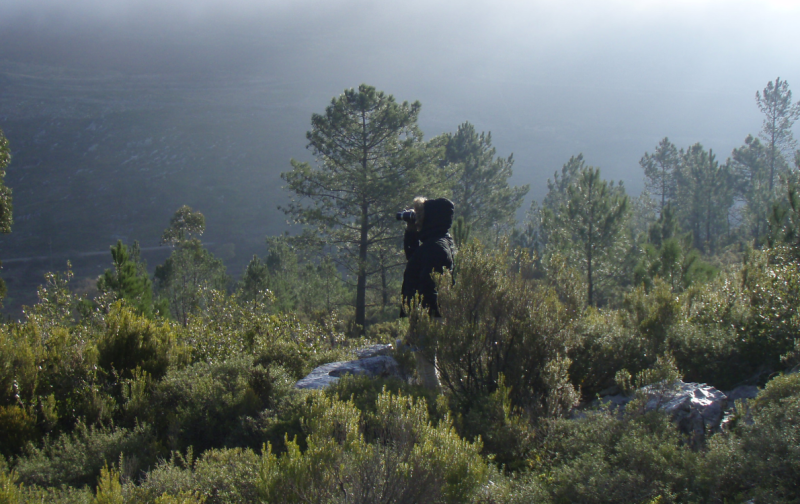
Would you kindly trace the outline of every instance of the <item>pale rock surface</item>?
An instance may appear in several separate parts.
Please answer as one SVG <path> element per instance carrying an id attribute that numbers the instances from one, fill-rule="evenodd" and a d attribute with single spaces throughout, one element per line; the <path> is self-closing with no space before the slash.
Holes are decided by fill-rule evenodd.
<path id="1" fill-rule="evenodd" d="M 678 381 L 671 387 L 662 387 L 652 386 L 646 387 L 642 390 L 647 397 L 646 410 L 659 409 L 670 415 L 681 431 L 691 436 L 693 443 L 700 444 L 705 437 L 706 433 L 719 428 L 728 403 L 728 397 L 723 393 L 710 385 Z"/>
<path id="2" fill-rule="evenodd" d="M 346 374 L 363 375 L 374 377 L 402 376 L 400 367 L 394 358 L 390 354 L 392 350 L 392 345 L 374 345 L 356 351 L 357 360 L 335 362 L 323 365 L 315 369 L 308 375 L 295 384 L 295 388 L 304 389 L 323 389 L 338 381 L 340 377 Z"/>

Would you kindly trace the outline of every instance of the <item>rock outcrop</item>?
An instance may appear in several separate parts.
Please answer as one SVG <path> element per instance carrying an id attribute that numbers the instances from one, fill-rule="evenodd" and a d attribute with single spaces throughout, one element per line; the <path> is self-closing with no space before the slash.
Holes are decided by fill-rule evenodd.
<path id="1" fill-rule="evenodd" d="M 644 411 L 660 410 L 669 415 L 682 432 L 690 436 L 693 445 L 698 446 L 703 442 L 707 433 L 720 429 L 726 413 L 736 399 L 755 397 L 758 391 L 757 387 L 740 387 L 729 392 L 730 396 L 715 388 L 706 384 L 688 383 L 679 380 L 673 384 L 658 384 L 642 388 L 638 392 L 644 395 Z M 612 411 L 624 409 L 633 397 L 619 394 L 602 397 L 599 402 Z"/>
<path id="2" fill-rule="evenodd" d="M 699 445 L 705 438 L 706 433 L 719 429 L 723 416 L 728 404 L 728 397 L 723 393 L 710 385 L 678 381 L 671 387 L 649 386 L 642 390 L 647 397 L 646 410 L 659 409 L 670 415 L 681 431 L 689 435 L 694 445 Z"/>
<path id="3" fill-rule="evenodd" d="M 391 376 L 402 377 L 400 367 L 395 359 L 391 355 L 392 345 L 373 345 L 356 351 L 358 359 L 354 360 L 329 363 L 316 368 L 308 375 L 296 383 L 295 387 L 301 389 L 323 389 L 338 381 L 340 377 L 347 374 L 362 375 L 373 377 L 386 377 Z"/>

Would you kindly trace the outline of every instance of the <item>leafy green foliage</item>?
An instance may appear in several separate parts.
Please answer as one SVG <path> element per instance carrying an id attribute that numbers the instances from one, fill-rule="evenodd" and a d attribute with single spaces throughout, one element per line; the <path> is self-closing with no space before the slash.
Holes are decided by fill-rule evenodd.
<path id="1" fill-rule="evenodd" d="M 86 485 L 94 485 L 103 468 L 109 463 L 117 463 L 123 454 L 127 455 L 126 470 L 130 475 L 135 475 L 154 461 L 158 452 L 154 437 L 150 428 L 142 424 L 132 429 L 88 426 L 80 422 L 73 432 L 53 438 L 45 438 L 41 446 L 32 446 L 16 463 L 15 468 L 20 479 L 23 483 L 49 487 L 64 485 L 79 487 Z"/>
<path id="2" fill-rule="evenodd" d="M 119 302 L 113 305 L 105 320 L 105 329 L 97 340 L 98 358 L 98 365 L 109 373 L 116 371 L 128 377 L 133 370 L 139 368 L 158 378 L 165 374 L 170 363 L 179 363 L 186 352 L 179 346 L 174 329 L 164 322 L 156 322 L 138 315 Z"/>
<path id="3" fill-rule="evenodd" d="M 612 503 L 617 502 L 696 502 L 699 491 L 697 470 L 699 455 L 689 449 L 667 417 L 657 411 L 643 416 L 629 415 L 619 419 L 610 413 L 596 412 L 578 421 L 557 420 L 550 422 L 548 435 L 542 445 L 543 458 L 538 472 L 544 476 L 543 487 L 552 502 Z"/>
<path id="4" fill-rule="evenodd" d="M 258 485 L 259 458 L 251 449 L 231 448 L 208 450 L 195 460 L 191 450 L 184 456 L 174 452 L 170 459 L 159 462 L 139 485 L 127 484 L 122 488 L 126 503 L 143 504 L 152 502 L 190 504 L 206 503 L 211 504 L 244 503 L 259 502 Z"/>
<path id="5" fill-rule="evenodd" d="M 280 369 L 254 366 L 251 358 L 240 358 L 212 364 L 199 362 L 181 369 L 173 370 L 152 388 L 149 400 L 136 417 L 143 419 L 151 419 L 156 430 L 170 449 L 183 450 L 190 446 L 201 452 L 211 448 L 220 448 L 226 446 L 259 445 L 259 415 L 266 410 L 274 407 L 288 395 L 292 381 Z"/>
<path id="6" fill-rule="evenodd" d="M 709 452 L 705 460 L 705 470 L 718 476 L 709 493 L 713 501 L 754 499 L 758 501 L 781 503 L 796 502 L 800 495 L 800 473 L 798 469 L 800 465 L 800 414 L 800 374 L 779 376 L 770 381 L 754 403 L 738 422 L 732 434 L 712 438 L 709 445 Z"/>
<path id="7" fill-rule="evenodd" d="M 768 240 L 771 246 L 784 245 L 791 247 L 795 257 L 800 257 L 800 195 L 798 192 L 798 185 L 791 181 L 788 187 L 786 204 L 776 204 L 772 207 L 772 211 L 769 215 L 769 235 Z"/>
<path id="8" fill-rule="evenodd" d="M 170 314 L 182 325 L 187 325 L 191 315 L 204 309 L 212 290 L 225 290 L 228 280 L 223 263 L 206 249 L 202 245 L 198 239 L 192 239 L 178 244 L 164 264 L 157 266 L 155 271 L 156 289 L 156 294 L 166 302 Z"/>
<path id="9" fill-rule="evenodd" d="M 644 245 L 644 253 L 634 271 L 634 281 L 636 285 L 644 285 L 648 288 L 652 288 L 655 278 L 659 277 L 669 284 L 673 292 L 679 292 L 695 282 L 707 282 L 712 279 L 717 272 L 715 268 L 702 260 L 699 252 L 692 245 L 692 233 L 682 234 L 671 205 L 669 203 L 662 211 L 658 221 L 650 226 L 647 241 Z"/>

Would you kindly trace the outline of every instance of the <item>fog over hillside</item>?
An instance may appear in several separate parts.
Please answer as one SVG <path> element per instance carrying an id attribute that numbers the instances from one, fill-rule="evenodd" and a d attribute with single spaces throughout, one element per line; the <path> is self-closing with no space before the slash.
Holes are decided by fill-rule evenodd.
<path id="1" fill-rule="evenodd" d="M 263 236 L 286 230 L 285 217 L 276 207 L 286 199 L 279 174 L 289 169 L 289 158 L 310 160 L 305 138 L 312 113 L 319 112 L 344 89 L 367 82 L 401 100 L 422 101 L 421 127 L 428 137 L 456 129 L 465 120 L 491 133 L 499 155 L 515 154 L 514 184 L 531 184 L 530 199 L 543 198 L 547 180 L 570 156 L 581 152 L 609 178 L 624 180 L 630 192 L 638 193 L 643 185 L 638 159 L 666 135 L 681 148 L 700 141 L 723 159 L 762 123 L 753 95 L 778 75 L 788 81 L 800 98 L 800 1 L 681 1 L 637 0 L 549 2 L 543 1 L 302 1 L 6 0 L 0 4 L 0 127 L 9 139 L 14 156 L 5 182 L 14 190 L 14 232 L 0 239 L 3 275 L 18 278 L 21 258 L 48 256 L 57 268 L 76 254 L 106 250 L 118 237 L 154 247 L 173 210 L 185 202 L 206 214 L 208 239 L 234 271 L 263 248 Z M 108 256 L 95 256 L 85 274 L 94 275 L 109 264 Z M 11 280 L 9 302 L 24 296 Z"/>

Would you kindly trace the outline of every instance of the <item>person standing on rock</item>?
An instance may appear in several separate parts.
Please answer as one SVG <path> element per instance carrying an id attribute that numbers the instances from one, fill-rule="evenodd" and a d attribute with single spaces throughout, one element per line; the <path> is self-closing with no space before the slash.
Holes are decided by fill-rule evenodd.
<path id="1" fill-rule="evenodd" d="M 397 218 L 408 222 L 404 237 L 404 250 L 408 262 L 403 275 L 401 317 L 407 316 L 408 311 L 415 300 L 419 300 L 422 308 L 427 310 L 433 318 L 440 318 L 437 289 L 432 273 L 442 274 L 446 270 L 452 271 L 455 246 L 449 231 L 453 223 L 454 203 L 447 198 L 427 199 L 418 196 L 414 201 L 413 209 L 398 213 Z M 424 335 L 409 334 L 409 340 L 416 348 L 417 371 L 422 385 L 427 388 L 436 389 L 440 387 L 435 365 L 435 355 L 432 361 L 423 354 L 426 343 Z"/>

